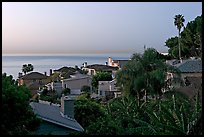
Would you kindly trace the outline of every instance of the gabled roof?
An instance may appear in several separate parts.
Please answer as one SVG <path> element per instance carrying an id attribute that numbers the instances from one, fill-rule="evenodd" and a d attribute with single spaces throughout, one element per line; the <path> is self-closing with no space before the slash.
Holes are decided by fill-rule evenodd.
<path id="1" fill-rule="evenodd" d="M 25 79 L 29 80 L 36 79 L 47 79 L 47 75 L 46 77 L 45 75 L 38 72 L 32 72 L 30 73 L 25 75 L 21 77 L 21 79 Z"/>
<path id="2" fill-rule="evenodd" d="M 63 67 L 59 69 L 54 70 L 54 72 L 62 72 L 75 71 L 75 69 L 71 67 L 63 66 L 65 67 Z"/>
<path id="3" fill-rule="evenodd" d="M 114 67 L 106 65 L 98 64 L 92 64 L 94 65 L 89 65 L 85 68 L 94 69 L 97 71 L 107 71 L 118 70 L 118 67 Z"/>
<path id="4" fill-rule="evenodd" d="M 181 63 L 175 65 L 181 72 L 185 73 L 189 73 L 202 72 L 202 60 L 196 59 L 197 60 L 193 60 L 189 59 L 191 60 L 185 60 Z"/>
<path id="5" fill-rule="evenodd" d="M 84 130 L 78 122 L 74 119 L 69 118 L 65 117 L 63 117 L 60 111 L 60 107 L 52 105 L 44 104 L 35 102 L 31 102 L 30 104 L 34 112 L 35 113 L 36 113 L 38 117 L 48 122 L 55 124 L 71 129 L 78 131 L 84 131 Z"/>

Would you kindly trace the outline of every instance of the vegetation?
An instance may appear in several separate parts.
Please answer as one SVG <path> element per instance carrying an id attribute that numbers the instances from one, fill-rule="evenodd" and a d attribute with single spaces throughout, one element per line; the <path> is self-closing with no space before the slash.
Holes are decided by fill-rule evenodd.
<path id="1" fill-rule="evenodd" d="M 186 26 L 183 30 L 184 31 L 178 32 L 180 33 L 180 37 L 178 38 L 177 36 L 173 37 L 170 38 L 166 40 L 165 44 L 169 49 L 168 51 L 171 58 L 179 58 L 179 53 L 178 44 L 179 46 L 178 40 L 179 38 L 180 44 L 180 53 L 182 56 L 182 58 L 197 57 L 201 57 L 202 59 L 202 15 L 196 17 L 195 20 L 188 22 Z M 183 26 L 179 26 L 179 28 L 181 27 Z M 176 19 L 175 21 L 177 22 Z"/>
<path id="2" fill-rule="evenodd" d="M 143 55 L 138 54 L 134 54 L 129 62 L 125 65 L 123 69 L 119 70 L 116 75 L 117 83 L 119 86 L 120 84 L 124 95 L 137 97 L 138 105 L 140 101 L 144 97 L 146 102 L 148 96 L 154 97 L 159 96 L 157 97 L 161 97 L 163 88 L 165 88 L 166 84 L 165 80 L 166 78 L 166 73 L 167 71 L 177 73 L 179 76 L 178 70 L 177 70 L 172 67 L 165 64 L 163 59 L 160 58 L 159 53 L 154 49 L 150 48 L 146 50 L 145 51 Z"/>
<path id="3" fill-rule="evenodd" d="M 58 103 L 59 105 L 60 101 L 58 100 L 58 96 L 55 90 L 48 90 L 45 88 L 44 88 L 39 98 L 38 99 L 46 101 L 53 103 Z"/>
<path id="4" fill-rule="evenodd" d="M 33 132 L 39 125 L 40 121 L 36 117 L 31 108 L 29 105 L 29 100 L 31 96 L 31 94 L 29 90 L 24 86 L 18 86 L 17 81 L 13 80 L 13 78 L 11 75 L 7 77 L 5 72 L 3 75 L 2 73 L 2 113 L 1 111 L 2 117 L 2 122 L 1 127 L 3 136 L 4 135 L 23 135 L 30 134 L 32 130 Z"/>
<path id="5" fill-rule="evenodd" d="M 143 55 L 138 54 L 134 54 L 129 62 L 117 73 L 116 78 L 118 83 L 121 87 L 122 92 L 124 93 L 122 97 L 111 100 L 105 105 L 99 104 L 91 99 L 89 95 L 85 94 L 79 97 L 76 104 L 76 120 L 85 128 L 85 132 L 81 134 L 90 135 L 202 135 L 202 126 L 201 121 L 202 113 L 202 106 L 199 100 L 199 95 L 195 96 L 195 100 L 191 100 L 183 94 L 174 90 L 174 89 L 168 92 L 162 92 L 162 89 L 166 86 L 165 76 L 167 71 L 175 73 L 179 75 L 179 71 L 165 64 L 164 61 L 155 49 L 150 48 L 145 51 Z"/>
<path id="6" fill-rule="evenodd" d="M 201 135 L 202 133 L 202 128 L 197 124 L 201 118 L 201 104 L 198 102 L 193 103 L 187 98 L 183 94 L 179 94 L 178 92 L 173 91 L 166 94 L 163 99 L 155 100 L 151 99 L 146 102 L 143 101 L 141 105 L 137 106 L 137 99 L 133 97 L 123 97 L 115 99 L 110 102 L 105 106 L 97 104 L 89 98 L 83 97 L 85 98 L 76 103 L 77 112 L 80 110 L 80 113 L 76 113 L 75 114 L 77 120 L 82 124 L 86 131 L 82 134 L 93 135 L 190 135 L 188 134 Z M 93 109 L 97 107 L 99 109 Z M 90 113 L 94 111 L 94 114 Z"/>
<path id="7" fill-rule="evenodd" d="M 64 94 L 65 96 L 71 93 L 69 92 L 71 91 L 70 88 L 66 88 L 64 89 L 63 89 L 61 94 Z"/>
<path id="8" fill-rule="evenodd" d="M 33 65 L 31 64 L 24 64 L 22 67 L 22 72 L 25 74 L 28 72 L 35 70 L 34 69 Z"/>
<path id="9" fill-rule="evenodd" d="M 85 93 L 80 96 L 79 96 L 75 102 L 75 119 L 81 124 L 83 128 L 85 128 L 92 124 L 93 123 L 97 120 L 97 118 L 103 117 L 105 115 L 105 111 L 101 105 L 97 103 L 93 100 L 90 97 L 90 95 Z"/>
<path id="10" fill-rule="evenodd" d="M 91 91 L 91 90 L 90 86 L 85 85 L 81 87 L 81 92 L 90 93 Z"/>

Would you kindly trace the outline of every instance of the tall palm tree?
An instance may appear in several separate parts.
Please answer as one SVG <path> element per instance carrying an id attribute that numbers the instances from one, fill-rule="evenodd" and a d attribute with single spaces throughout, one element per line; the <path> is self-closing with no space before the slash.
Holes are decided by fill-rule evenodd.
<path id="1" fill-rule="evenodd" d="M 185 21 L 184 16 L 180 14 L 176 15 L 175 16 L 174 21 L 174 25 L 177 27 L 178 31 L 178 37 L 179 51 L 179 58 L 181 61 L 181 53 L 180 40 L 180 32 L 182 27 L 184 27 L 184 24 L 183 24 Z"/>
<path id="2" fill-rule="evenodd" d="M 27 67 L 27 72 L 33 71 L 34 68 L 32 64 L 28 64 Z"/>
<path id="3" fill-rule="evenodd" d="M 25 75 L 27 72 L 27 64 L 24 64 L 22 67 L 22 73 L 23 71 Z"/>

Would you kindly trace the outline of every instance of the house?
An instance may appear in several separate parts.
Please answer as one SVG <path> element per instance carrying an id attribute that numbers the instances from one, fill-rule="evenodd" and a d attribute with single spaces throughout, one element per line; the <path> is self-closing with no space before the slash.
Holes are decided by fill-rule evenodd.
<path id="1" fill-rule="evenodd" d="M 55 70 L 54 69 L 54 73 L 59 73 L 60 78 L 63 79 L 70 78 L 70 75 L 74 74 L 76 70 L 74 68 L 70 67 L 67 67 L 65 66 L 59 69 Z"/>
<path id="2" fill-rule="evenodd" d="M 186 92 L 187 95 L 190 95 L 188 94 L 197 90 L 202 90 L 202 60 L 200 59 L 196 59 L 192 58 L 190 59 L 184 60 L 181 62 L 177 60 L 171 60 L 166 62 L 166 63 L 175 67 L 180 71 L 181 75 L 181 80 L 184 82 L 181 84 L 177 82 L 171 83 L 173 87 L 174 87 L 180 91 L 182 92 Z M 175 77 L 174 74 L 168 73 L 167 78 L 167 80 L 169 80 Z M 194 91 L 189 91 L 192 90 Z"/>
<path id="3" fill-rule="evenodd" d="M 77 75 L 71 75 L 71 78 L 61 80 L 62 82 L 62 89 L 69 88 L 71 93 L 69 94 L 74 94 L 78 95 L 81 94 L 81 88 L 86 85 L 86 86 L 90 86 L 91 88 L 91 76 L 87 75 L 79 74 L 75 74 Z"/>
<path id="4" fill-rule="evenodd" d="M 31 90 L 32 95 L 36 94 L 39 88 L 44 86 L 44 85 L 48 83 L 48 79 L 46 78 L 49 78 L 45 75 L 38 72 L 32 72 L 25 75 L 21 76 L 19 76 L 18 83 L 19 85 L 23 85 L 25 84 L 28 89 Z"/>
<path id="5" fill-rule="evenodd" d="M 98 72 L 108 72 L 112 73 L 112 76 L 115 77 L 115 75 L 118 69 L 118 67 L 114 67 L 106 65 L 98 64 L 94 64 L 92 65 L 88 65 L 82 68 L 82 70 L 89 72 L 86 74 L 90 75 L 94 75 Z"/>
<path id="6" fill-rule="evenodd" d="M 98 89 L 98 96 L 107 97 L 107 96 L 112 97 L 118 97 L 119 93 L 118 95 L 119 91 L 118 88 L 116 86 L 116 81 L 115 79 L 111 81 L 99 81 L 98 84 L 99 82 Z"/>
<path id="7" fill-rule="evenodd" d="M 74 101 L 73 99 L 68 97 L 69 96 L 62 96 L 61 99 L 61 105 L 60 107 L 56 105 L 48 104 L 45 103 L 31 102 L 30 105 L 37 116 L 38 117 L 43 120 L 43 121 L 39 127 L 36 132 L 36 134 L 45 135 L 50 135 L 48 134 L 55 135 L 66 135 L 72 132 L 73 131 L 77 131 L 81 132 L 85 130 L 83 128 L 74 118 Z"/>
<path id="8" fill-rule="evenodd" d="M 192 59 L 183 60 L 181 63 L 179 60 L 174 60 L 166 61 L 166 63 L 177 68 L 181 73 L 181 77 L 184 81 L 186 77 L 202 77 L 202 60 L 200 59 L 196 59 L 192 58 Z"/>
<path id="9" fill-rule="evenodd" d="M 60 96 L 62 92 L 62 82 L 61 81 L 57 81 L 55 82 L 51 82 L 45 85 L 46 88 L 47 86 L 47 90 L 55 90 L 56 91 L 58 96 Z"/>
<path id="10" fill-rule="evenodd" d="M 108 59 L 108 65 L 114 67 L 123 68 L 123 66 L 130 60 L 113 60 L 110 56 Z"/>

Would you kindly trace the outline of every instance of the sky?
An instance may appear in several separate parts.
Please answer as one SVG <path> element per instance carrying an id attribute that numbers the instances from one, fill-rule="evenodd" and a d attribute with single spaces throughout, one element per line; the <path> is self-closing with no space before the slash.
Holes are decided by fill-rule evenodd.
<path id="1" fill-rule="evenodd" d="M 165 42 L 168 38 L 176 36 L 178 34 L 178 30 L 174 25 L 174 16 L 181 13 L 185 19 L 184 25 L 193 20 L 202 14 L 202 2 L 83 2 L 33 2 L 2 2 L 2 53 L 7 54 L 79 54 L 83 53 L 87 54 L 120 53 L 140 53 L 144 51 L 144 45 L 148 48 L 154 48 L 160 52 L 167 52 L 168 48 L 165 46 Z"/>

